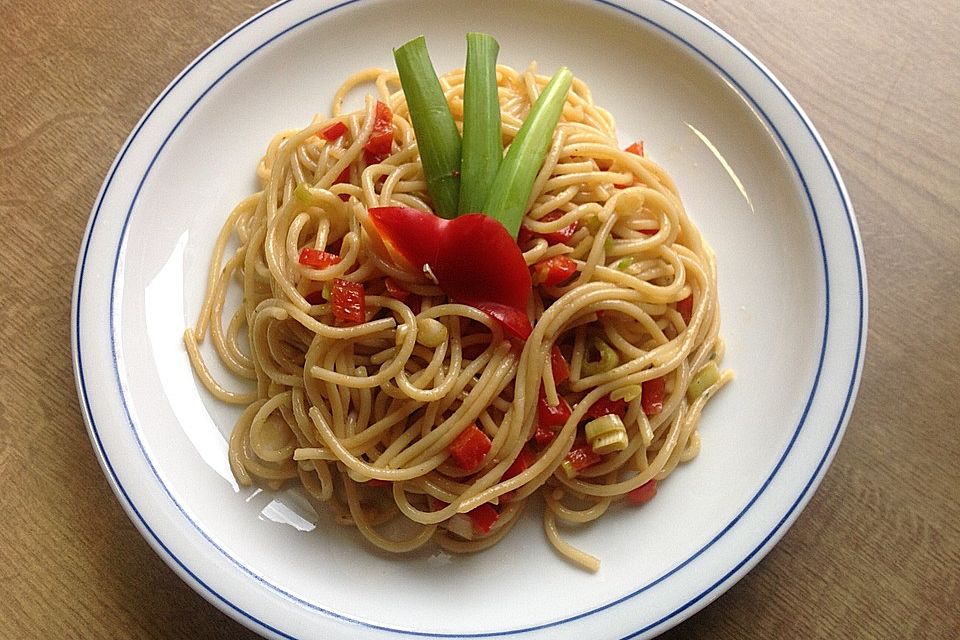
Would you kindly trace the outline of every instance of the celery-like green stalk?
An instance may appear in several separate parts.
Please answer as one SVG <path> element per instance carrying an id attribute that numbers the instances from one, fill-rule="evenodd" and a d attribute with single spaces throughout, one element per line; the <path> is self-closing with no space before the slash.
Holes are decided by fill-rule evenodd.
<path id="1" fill-rule="evenodd" d="M 496 76 L 496 61 L 499 50 L 498 42 L 491 35 L 480 33 L 468 33 L 464 86 L 463 133 L 461 156 L 461 178 L 459 204 L 459 213 L 481 212 L 503 156 L 500 112 Z"/>
<path id="2" fill-rule="evenodd" d="M 488 215 L 498 220 L 515 238 L 519 230 L 536 176 L 540 169 L 561 114 L 573 77 L 569 69 L 563 67 L 555 73 L 538 98 L 509 148 L 498 170 L 483 210 Z"/>
<path id="3" fill-rule="evenodd" d="M 394 50 L 394 56 L 412 121 L 428 189 L 436 213 L 445 218 L 456 217 L 459 201 L 461 145 L 461 138 L 428 53 L 424 37 L 420 36 Z"/>

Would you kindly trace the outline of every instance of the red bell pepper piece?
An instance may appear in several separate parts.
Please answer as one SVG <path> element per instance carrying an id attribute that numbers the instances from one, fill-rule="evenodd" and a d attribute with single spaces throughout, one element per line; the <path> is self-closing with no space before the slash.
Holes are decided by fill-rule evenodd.
<path id="1" fill-rule="evenodd" d="M 656 415 L 662 411 L 665 391 L 665 381 L 663 377 L 653 379 L 642 382 L 642 388 L 641 405 L 642 409 L 647 416 Z"/>
<path id="2" fill-rule="evenodd" d="M 451 220 L 444 219 L 427 212 L 405 207 L 374 207 L 369 210 L 369 219 L 391 255 L 387 256 L 404 268 L 420 273 L 429 272 L 443 291 L 452 299 L 478 308 L 500 321 L 513 334 L 524 338 L 529 334 L 530 324 L 525 311 L 531 291 L 530 273 L 515 241 L 498 221 L 482 214 L 466 214 Z"/>
<path id="3" fill-rule="evenodd" d="M 541 386 L 538 399 L 537 414 L 537 428 L 534 434 L 534 439 L 539 446 L 543 447 L 550 443 L 555 437 L 557 432 L 566 422 L 572 412 L 570 406 L 563 397 L 559 396 L 559 404 L 552 406 L 548 403 L 543 387 Z"/>
<path id="4" fill-rule="evenodd" d="M 368 164 L 379 162 L 390 155 L 394 133 L 394 127 L 392 123 L 392 113 L 388 106 L 381 101 L 377 101 L 375 112 L 375 119 L 373 128 L 367 141 L 364 145 L 365 157 Z"/>
<path id="5" fill-rule="evenodd" d="M 536 458 L 535 454 L 526 444 L 521 450 L 517 457 L 508 469 L 504 473 L 501 478 L 502 481 L 510 479 L 522 473 L 532 465 Z"/>
<path id="6" fill-rule="evenodd" d="M 644 156 L 644 143 L 641 139 L 633 143 L 626 148 L 625 151 L 639 156 Z"/>
<path id="7" fill-rule="evenodd" d="M 356 323 L 365 322 L 366 314 L 365 291 L 363 283 L 348 281 L 338 278 L 334 278 L 331 290 L 331 302 L 335 318 L 343 322 Z"/>
<path id="8" fill-rule="evenodd" d="M 494 303 L 482 302 L 478 302 L 471 305 L 482 311 L 499 322 L 503 329 L 513 336 L 521 340 L 526 340 L 532 332 L 532 326 L 525 312 L 508 306 Z"/>
<path id="9" fill-rule="evenodd" d="M 676 303 L 676 309 L 683 319 L 685 324 L 689 324 L 692 317 L 693 307 L 693 297 L 692 294 L 681 300 Z"/>
<path id="10" fill-rule="evenodd" d="M 338 255 L 308 247 L 302 247 L 297 261 L 302 265 L 318 269 L 322 269 L 339 263 L 342 259 Z"/>
<path id="11" fill-rule="evenodd" d="M 549 404 L 542 386 L 538 398 L 538 425 L 548 427 L 560 427 L 564 425 L 571 414 L 571 409 L 569 405 L 562 396 L 558 396 L 559 404 L 552 406 Z"/>
<path id="12" fill-rule="evenodd" d="M 641 505 L 651 500 L 657 494 L 657 482 L 655 478 L 651 480 L 627 493 L 626 498 L 627 502 L 633 505 Z"/>
<path id="13" fill-rule="evenodd" d="M 571 449 L 564 459 L 569 462 L 572 469 L 579 473 L 581 471 L 602 461 L 602 456 L 594 452 L 592 448 L 589 444 L 582 444 Z"/>
<path id="14" fill-rule="evenodd" d="M 317 289 L 308 293 L 304 296 L 307 302 L 312 305 L 317 305 L 324 304 L 327 300 L 323 297 L 323 293 L 321 289 Z"/>
<path id="15" fill-rule="evenodd" d="M 485 503 L 466 513 L 469 518 L 473 526 L 474 532 L 480 534 L 487 534 L 495 523 L 499 518 L 499 514 L 494 506 L 489 503 Z"/>
<path id="16" fill-rule="evenodd" d="M 562 354 L 558 346 L 554 345 L 551 350 L 551 366 L 554 383 L 558 385 L 569 379 L 570 375 L 569 365 Z"/>
<path id="17" fill-rule="evenodd" d="M 545 447 L 556 437 L 557 433 L 553 428 L 538 425 L 535 431 L 533 439 L 540 448 Z"/>
<path id="18" fill-rule="evenodd" d="M 534 232 L 525 226 L 521 226 L 518 236 L 518 244 L 523 245 L 536 235 L 545 238 L 550 245 L 559 244 L 566 244 L 575 233 L 578 227 L 577 222 L 573 222 L 557 231 L 545 233 L 538 233 Z M 541 222 L 551 222 L 557 220 L 564 215 L 562 211 L 554 211 L 547 214 L 540 219 Z"/>
<path id="19" fill-rule="evenodd" d="M 626 403 L 623 399 L 617 400 L 612 400 L 609 396 L 605 396 L 593 404 L 587 412 L 586 417 L 593 419 L 599 418 L 610 414 L 614 414 L 622 418 L 626 412 Z"/>
<path id="20" fill-rule="evenodd" d="M 392 482 L 390 481 L 372 478 L 365 483 L 371 487 L 384 487 L 391 486 Z"/>
<path id="21" fill-rule="evenodd" d="M 448 450 L 456 463 L 462 470 L 472 471 L 481 464 L 486 454 L 490 451 L 492 444 L 488 436 L 473 423 L 461 432 L 453 442 L 449 445 Z"/>
<path id="22" fill-rule="evenodd" d="M 411 292 L 404 288 L 392 277 L 386 277 L 384 281 L 387 295 L 402 302 L 410 296 Z"/>
<path id="23" fill-rule="evenodd" d="M 643 141 L 636 141 L 627 147 L 624 151 L 643 157 L 644 155 L 644 145 Z M 627 183 L 625 184 L 616 184 L 615 187 L 620 188 L 626 188 L 632 186 L 632 183 Z M 647 234 L 647 231 L 641 231 L 641 233 Z"/>
<path id="24" fill-rule="evenodd" d="M 577 222 L 573 222 L 559 230 L 552 232 L 540 234 L 547 240 L 548 244 L 566 244 L 575 233 L 578 226 Z M 540 220 L 544 222 L 551 222 L 560 218 L 564 213 L 557 211 L 548 214 Z"/>
<path id="25" fill-rule="evenodd" d="M 335 180 L 333 184 L 342 184 L 350 182 L 350 166 L 346 166 L 341 172 Z"/>
<path id="26" fill-rule="evenodd" d="M 559 255 L 540 262 L 533 266 L 537 276 L 537 280 L 542 284 L 546 286 L 554 286 L 570 278 L 577 270 L 577 266 L 576 262 L 564 255 Z"/>
<path id="27" fill-rule="evenodd" d="M 327 141 L 333 141 L 342 136 L 347 130 L 347 126 L 342 122 L 338 121 L 321 130 L 319 135 Z"/>

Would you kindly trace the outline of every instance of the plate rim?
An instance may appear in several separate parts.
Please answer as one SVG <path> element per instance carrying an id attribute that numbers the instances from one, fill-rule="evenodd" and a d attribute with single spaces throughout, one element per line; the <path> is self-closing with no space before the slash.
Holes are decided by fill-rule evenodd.
<path id="1" fill-rule="evenodd" d="M 695 25 L 719 36 L 768 80 L 793 111 L 812 139 L 828 172 L 833 181 L 851 236 L 859 288 L 857 336 L 850 380 L 837 423 L 812 474 L 784 515 L 747 555 L 703 591 L 668 614 L 625 637 L 633 638 L 668 623 L 671 627 L 706 606 L 749 571 L 788 530 L 814 492 L 834 456 L 848 422 L 861 379 L 867 336 L 868 293 L 863 249 L 854 210 L 836 164 L 812 122 L 786 88 L 750 51 L 706 18 L 673 0 L 652 0 L 677 10 L 694 20 Z M 112 183 L 135 139 L 167 96 L 215 50 L 274 11 L 301 0 L 279 0 L 227 32 L 186 66 L 155 99 L 126 139 L 109 170 L 91 212 L 78 257 L 71 314 L 71 345 L 76 385 L 87 430 L 104 473 L 130 519 L 163 560 L 195 590 L 228 615 L 260 634 L 266 631 L 282 638 L 297 638 L 252 615 L 207 584 L 174 554 L 137 508 L 114 469 L 98 430 L 84 376 L 80 314 L 83 297 L 83 279 L 95 226 Z M 699 550 L 665 574 L 619 598 L 591 610 L 535 626 L 480 633 L 425 632 L 383 626 L 356 619 L 319 607 L 269 584 L 283 596 L 311 610 L 342 621 L 393 634 L 436 638 L 500 637 L 553 627 L 594 615 L 631 598 L 670 577 L 712 546 L 752 507 L 791 453 L 816 395 L 827 351 L 831 296 L 826 251 L 816 207 L 800 165 L 777 126 L 754 97 L 724 66 L 682 35 L 616 0 L 583 0 L 588 3 L 615 9 L 647 24 L 684 46 L 736 88 L 770 129 L 780 148 L 788 154 L 792 171 L 801 181 L 804 195 L 816 225 L 826 305 L 815 378 L 802 413 L 790 439 L 769 476 L 739 513 Z M 337 10 L 367 0 L 348 0 L 341 2 L 322 2 L 318 11 L 269 35 L 238 59 L 200 93 L 157 148 L 132 199 L 117 242 L 109 295 L 111 347 L 116 383 L 128 422 L 136 431 L 135 422 L 128 408 L 120 375 L 114 318 L 116 275 L 127 228 L 140 188 L 170 137 L 203 97 L 246 59 L 295 28 Z M 262 581 L 237 559 L 218 547 L 186 513 L 164 486 L 168 496 L 199 533 L 240 569 Z"/>

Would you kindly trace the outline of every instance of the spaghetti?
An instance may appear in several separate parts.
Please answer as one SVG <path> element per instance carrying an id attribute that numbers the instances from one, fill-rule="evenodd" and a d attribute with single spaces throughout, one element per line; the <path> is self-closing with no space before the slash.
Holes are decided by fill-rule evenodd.
<path id="1" fill-rule="evenodd" d="M 239 482 L 277 488 L 292 482 L 379 548 L 403 553 L 433 541 L 453 553 L 484 550 L 504 537 L 533 498 L 543 496 L 546 535 L 560 553 L 592 571 L 599 561 L 561 540 L 557 522 L 582 523 L 600 518 L 614 501 L 644 502 L 679 463 L 692 459 L 701 447 L 696 425 L 705 404 L 731 375 L 716 368 L 722 356 L 714 256 L 685 212 L 672 179 L 637 147 L 619 149 L 612 116 L 594 103 L 588 86 L 575 78 L 533 192 L 518 242 L 535 279 L 527 314 L 534 329 L 525 341 L 510 338 L 499 322 L 477 308 L 451 301 L 427 275 L 400 268 L 379 250 L 366 219 L 371 207 L 398 206 L 432 210 L 415 139 L 396 73 L 373 68 L 351 76 L 335 95 L 331 117 L 316 117 L 308 126 L 274 136 L 256 170 L 263 189 L 240 202 L 228 217 L 213 251 L 205 298 L 196 326 L 185 331 L 185 344 L 197 376 L 217 399 L 246 407 L 230 436 L 230 465 Z M 532 66 L 523 72 L 496 66 L 504 144 L 509 144 L 547 80 Z M 223 366 L 238 378 L 249 381 L 249 390 L 230 391 L 211 376 L 197 345 L 208 335 Z M 464 73 L 456 70 L 440 78 L 452 115 L 461 123 Z M 361 284 L 362 315 L 349 322 L 337 307 L 337 288 Z M 465 468 L 455 454 L 469 436 L 487 439 L 475 468 Z M 372 83 L 376 93 L 359 112 L 343 111 L 348 92 Z M 385 153 L 371 153 L 371 140 L 383 134 L 387 107 L 390 127 Z M 560 256 L 573 273 L 557 275 L 541 266 Z M 242 287 L 242 305 L 228 310 L 228 288 Z M 602 435 L 615 444 L 596 446 Z"/>

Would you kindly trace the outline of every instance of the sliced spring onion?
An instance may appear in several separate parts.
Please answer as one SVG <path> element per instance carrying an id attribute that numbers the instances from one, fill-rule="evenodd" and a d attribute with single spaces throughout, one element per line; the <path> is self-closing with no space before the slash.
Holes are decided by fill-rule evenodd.
<path id="1" fill-rule="evenodd" d="M 461 176 L 459 202 L 459 213 L 481 212 L 503 156 L 501 129 L 500 108 L 497 90 L 496 63 L 499 47 L 497 42 L 491 35 L 480 33 L 468 33 L 464 86 L 463 133 L 461 156 Z"/>
<path id="2" fill-rule="evenodd" d="M 417 323 L 418 328 L 417 341 L 420 344 L 429 348 L 436 348 L 442 343 L 446 341 L 448 333 L 447 328 L 439 321 L 433 318 L 418 318 Z"/>
<path id="3" fill-rule="evenodd" d="M 602 455 L 624 450 L 629 442 L 626 429 L 620 417 L 615 414 L 609 414 L 586 423 L 585 434 L 593 452 Z"/>
<path id="4" fill-rule="evenodd" d="M 696 373 L 686 391 L 687 400 L 692 403 L 698 398 L 710 387 L 717 383 L 720 378 L 719 370 L 715 361 L 710 361 Z"/>
<path id="5" fill-rule="evenodd" d="M 599 360 L 595 361 L 585 360 L 582 365 L 582 370 L 585 375 L 590 376 L 605 373 L 616 367 L 619 363 L 619 358 L 615 350 L 608 343 L 596 337 L 593 341 L 593 345 L 599 355 Z"/>
<path id="6" fill-rule="evenodd" d="M 635 260 L 632 256 L 628 256 L 619 260 L 615 265 L 616 270 L 625 271 L 633 264 Z"/>
<path id="7" fill-rule="evenodd" d="M 423 36 L 419 36 L 394 50 L 394 56 L 413 125 L 429 193 L 436 213 L 445 218 L 456 217 L 459 202 L 461 145 L 460 135 L 429 56 Z"/>
<path id="8" fill-rule="evenodd" d="M 500 221 L 512 236 L 516 237 L 525 213 L 533 183 L 542 164 L 561 114 L 573 77 L 569 69 L 562 67 L 553 76 L 533 106 L 501 163 L 483 208 L 484 213 Z"/>

